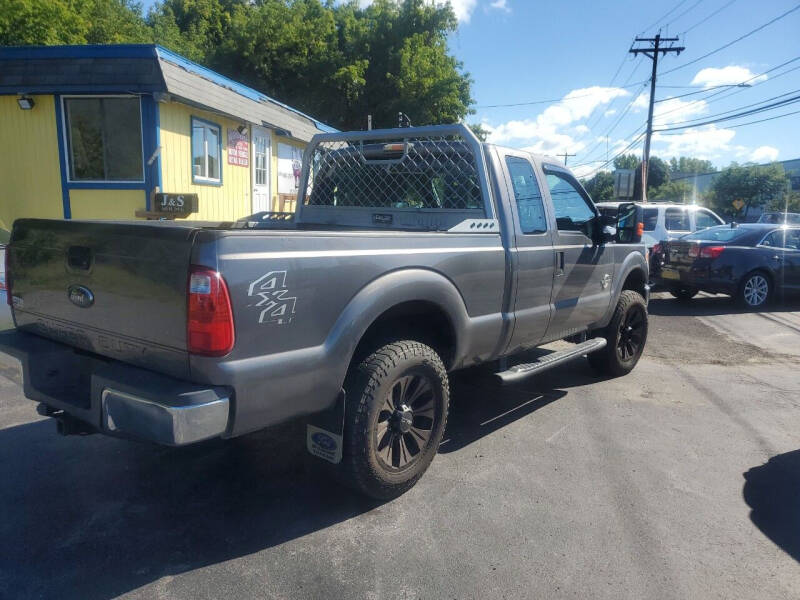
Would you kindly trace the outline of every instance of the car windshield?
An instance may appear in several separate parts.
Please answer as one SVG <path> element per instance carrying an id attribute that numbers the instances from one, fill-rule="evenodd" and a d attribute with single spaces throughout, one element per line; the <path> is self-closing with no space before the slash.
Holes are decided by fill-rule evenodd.
<path id="1" fill-rule="evenodd" d="M 706 229 L 690 234 L 681 237 L 685 240 L 706 241 L 711 241 L 726 242 L 734 240 L 742 236 L 747 232 L 738 228 L 732 228 L 729 226 L 719 226 Z"/>

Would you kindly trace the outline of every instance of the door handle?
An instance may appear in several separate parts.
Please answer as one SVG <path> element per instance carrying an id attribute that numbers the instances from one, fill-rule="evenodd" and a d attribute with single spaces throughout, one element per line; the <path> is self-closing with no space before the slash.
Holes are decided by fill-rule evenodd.
<path id="1" fill-rule="evenodd" d="M 556 275 L 563 275 L 565 267 L 565 251 L 557 251 L 557 271 Z"/>
<path id="2" fill-rule="evenodd" d="M 771 258 L 776 261 L 781 261 L 782 259 L 782 257 L 776 255 Z"/>

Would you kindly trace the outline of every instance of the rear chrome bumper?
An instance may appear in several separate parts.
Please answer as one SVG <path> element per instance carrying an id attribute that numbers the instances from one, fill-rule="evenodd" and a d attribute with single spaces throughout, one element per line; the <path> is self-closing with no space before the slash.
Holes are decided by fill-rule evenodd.
<path id="1" fill-rule="evenodd" d="M 22 364 L 24 394 L 30 399 L 45 405 L 47 409 L 42 413 L 54 416 L 64 414 L 89 425 L 92 430 L 110 435 L 174 446 L 184 445 L 227 434 L 233 401 L 233 390 L 228 387 L 197 384 L 75 350 L 71 347 L 42 337 L 17 330 L 0 335 L 0 350 L 16 357 Z"/>
<path id="2" fill-rule="evenodd" d="M 229 410 L 229 397 L 216 397 L 211 390 L 204 390 L 198 398 L 196 393 L 172 402 L 157 401 L 109 388 L 104 388 L 101 394 L 102 418 L 102 427 L 109 432 L 118 433 L 167 445 L 184 445 L 222 435 L 227 429 Z"/>

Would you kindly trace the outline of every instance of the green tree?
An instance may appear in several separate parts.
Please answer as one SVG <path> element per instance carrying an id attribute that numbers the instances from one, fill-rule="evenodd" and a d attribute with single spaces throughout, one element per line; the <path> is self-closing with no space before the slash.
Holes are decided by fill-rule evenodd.
<path id="1" fill-rule="evenodd" d="M 468 126 L 480 141 L 485 142 L 491 132 L 489 129 L 484 128 L 482 124 L 478 123 L 473 123 L 468 125 Z"/>
<path id="2" fill-rule="evenodd" d="M 152 41 L 152 36 L 141 14 L 141 5 L 133 0 L 86 0 L 78 2 L 74 0 L 0 0 L 0 45 L 45 45 L 66 44 L 141 43 Z"/>
<path id="3" fill-rule="evenodd" d="M 590 179 L 580 181 L 594 202 L 614 201 L 614 181 L 613 174 L 608 171 L 600 171 Z"/>
<path id="4" fill-rule="evenodd" d="M 159 0 L 143 18 L 141 4 L 134 0 L 0 0 L 0 45 L 156 42 L 343 129 L 365 129 L 369 113 L 376 128 L 396 126 L 398 112 L 406 113 L 414 125 L 459 122 L 470 113 L 472 79 L 448 50 L 448 36 L 457 30 L 457 21 L 450 4 L 423 0 L 376 0 L 362 9 L 359 0 Z"/>
<path id="5" fill-rule="evenodd" d="M 683 174 L 695 174 L 713 172 L 717 171 L 716 167 L 708 160 L 687 157 L 673 158 L 669 160 L 669 170 L 672 175 Z"/>
<path id="6" fill-rule="evenodd" d="M 691 185 L 684 181 L 669 181 L 648 191 L 648 200 L 669 201 L 679 203 L 684 203 L 691 197 L 692 189 Z"/>
<path id="7" fill-rule="evenodd" d="M 632 154 L 624 154 L 614 159 L 614 167 L 617 169 L 637 169 L 641 161 L 636 155 Z"/>
<path id="8" fill-rule="evenodd" d="M 715 178 L 711 188 L 710 201 L 711 205 L 718 214 L 724 214 L 734 218 L 746 218 L 750 208 L 762 206 L 785 190 L 787 184 L 786 177 L 783 167 L 778 163 L 764 166 L 756 165 L 749 165 L 741 166 L 734 163 L 729 167 L 720 172 Z M 741 200 L 744 204 L 741 209 L 736 209 L 732 203 L 737 200 Z"/>

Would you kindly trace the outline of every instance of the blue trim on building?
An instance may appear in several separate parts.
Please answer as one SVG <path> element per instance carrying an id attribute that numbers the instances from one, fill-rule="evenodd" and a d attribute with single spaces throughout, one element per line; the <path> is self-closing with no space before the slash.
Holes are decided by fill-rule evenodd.
<path id="1" fill-rule="evenodd" d="M 0 47 L 0 59 L 57 59 L 80 58 L 157 58 L 156 46 L 152 44 L 117 44 L 115 45 L 77 45 L 43 46 Z"/>
<path id="2" fill-rule="evenodd" d="M 157 147 L 163 151 L 161 144 L 160 127 L 160 104 L 154 101 L 155 126 L 156 130 L 156 141 Z M 156 160 L 157 168 L 157 174 L 156 185 L 161 193 L 163 190 L 162 165 L 162 156 L 160 151 Z M 147 209 L 150 210 L 150 198 L 148 194 L 147 203 Z"/>
<path id="3" fill-rule="evenodd" d="M 108 181 L 98 182 L 79 181 L 75 182 L 67 182 L 68 189 L 82 189 L 87 190 L 96 189 L 119 190 L 143 190 L 147 191 L 147 187 L 145 182 L 120 182 Z"/>
<path id="4" fill-rule="evenodd" d="M 146 164 L 159 146 L 158 121 L 158 107 L 152 96 L 141 96 L 142 131 L 143 151 L 143 163 L 145 175 L 146 210 L 150 210 L 150 199 L 154 186 L 160 186 L 160 155 L 155 158 L 152 164 Z"/>
<path id="5" fill-rule="evenodd" d="M 54 95 L 55 112 L 57 131 L 57 139 L 59 159 L 60 174 L 62 198 L 63 214 L 64 219 L 71 219 L 71 211 L 69 190 L 67 178 L 66 153 L 64 143 L 64 136 L 62 112 L 61 99 L 61 95 Z"/>
<path id="6" fill-rule="evenodd" d="M 192 184 L 199 185 L 219 187 L 223 185 L 223 168 L 222 139 L 225 132 L 222 125 L 194 115 L 190 115 L 190 172 L 192 175 Z M 197 179 L 194 174 L 193 152 L 194 120 L 219 129 L 218 147 L 219 167 L 219 181 L 212 181 L 201 179 Z"/>

